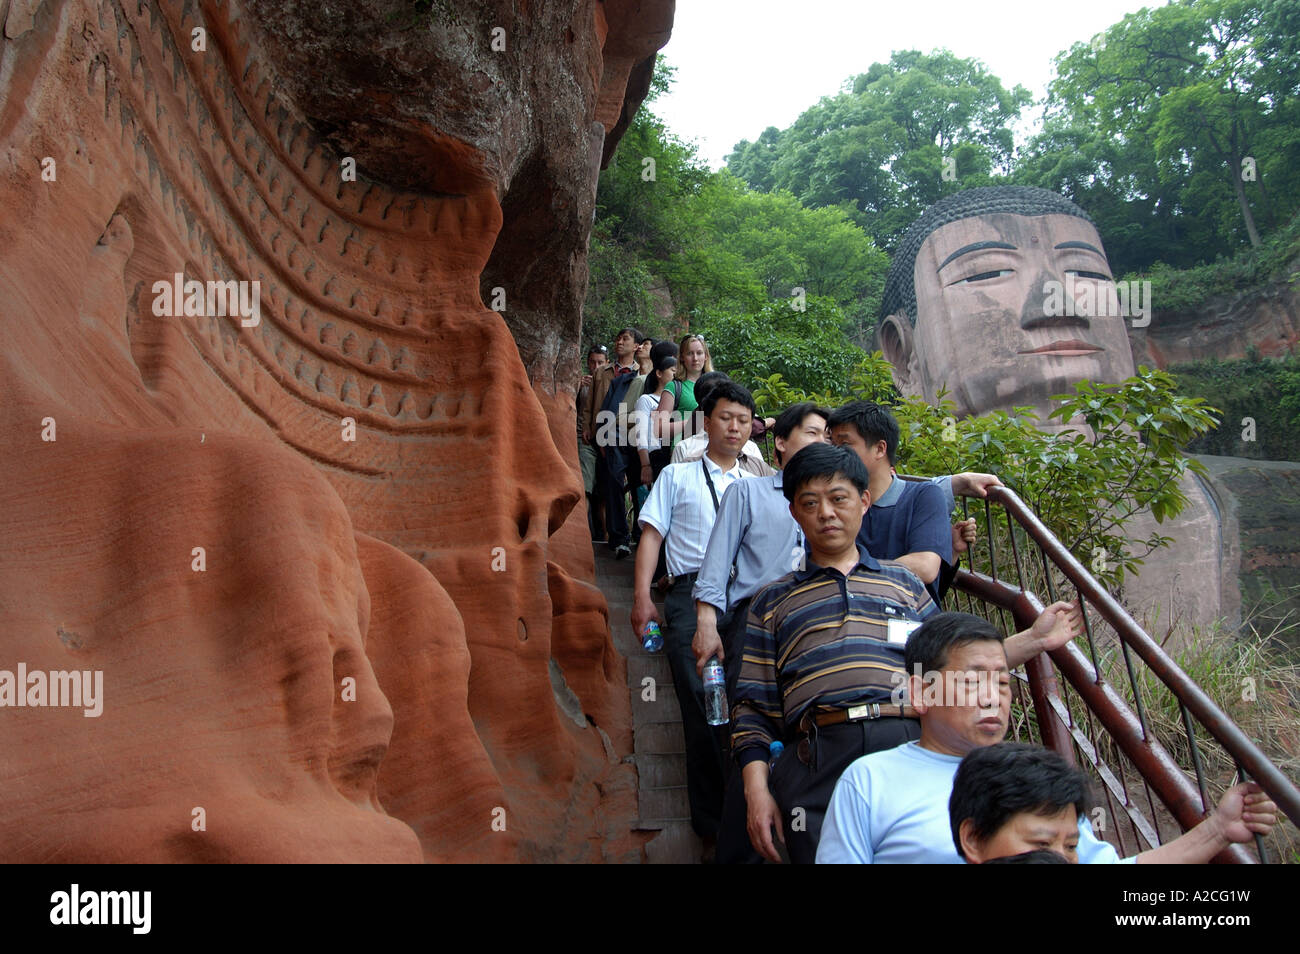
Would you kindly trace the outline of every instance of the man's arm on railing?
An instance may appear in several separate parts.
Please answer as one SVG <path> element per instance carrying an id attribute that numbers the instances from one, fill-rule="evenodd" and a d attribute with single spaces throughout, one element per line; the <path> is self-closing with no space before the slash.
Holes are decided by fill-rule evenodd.
<path id="1" fill-rule="evenodd" d="M 1229 845 L 1250 842 L 1256 835 L 1267 836 L 1276 822 L 1277 806 L 1255 782 L 1240 783 L 1229 789 L 1220 800 L 1215 812 L 1203 822 L 1173 841 L 1137 855 L 1136 862 L 1143 864 L 1206 864 Z"/>
<path id="2" fill-rule="evenodd" d="M 1045 608 L 1030 628 L 1007 638 L 1004 644 L 1009 668 L 1013 669 L 1042 652 L 1062 647 L 1082 631 L 1082 616 L 1076 604 L 1058 601 Z"/>

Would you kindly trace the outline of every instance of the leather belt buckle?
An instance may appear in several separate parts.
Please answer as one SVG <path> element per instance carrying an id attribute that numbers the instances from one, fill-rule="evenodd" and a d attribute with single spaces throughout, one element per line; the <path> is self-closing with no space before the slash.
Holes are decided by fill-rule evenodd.
<path id="1" fill-rule="evenodd" d="M 876 703 L 852 706 L 847 709 L 847 721 L 859 721 L 865 719 L 878 719 L 880 716 L 880 705 Z"/>

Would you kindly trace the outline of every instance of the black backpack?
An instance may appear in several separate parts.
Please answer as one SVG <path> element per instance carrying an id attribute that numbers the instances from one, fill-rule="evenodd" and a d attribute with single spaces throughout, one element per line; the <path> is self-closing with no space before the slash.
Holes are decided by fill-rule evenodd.
<path id="1" fill-rule="evenodd" d="M 615 376 L 612 380 L 599 410 L 612 412 L 617 417 L 619 406 L 636 376 L 635 374 L 622 374 Z M 616 445 L 621 449 L 627 449 L 633 446 L 629 443 L 625 442 L 619 438 L 630 435 L 624 435 L 616 433 Z M 596 427 L 599 432 L 600 426 L 598 420 Z"/>

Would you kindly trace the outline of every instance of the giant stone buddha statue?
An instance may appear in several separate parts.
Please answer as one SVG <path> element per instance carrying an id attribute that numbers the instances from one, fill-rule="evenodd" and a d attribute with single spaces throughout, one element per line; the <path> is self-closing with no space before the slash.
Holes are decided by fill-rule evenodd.
<path id="1" fill-rule="evenodd" d="M 1080 380 L 1116 383 L 1136 373 L 1125 320 L 1100 234 L 1086 212 L 1073 202 L 1046 189 L 1014 186 L 969 189 L 946 197 L 925 210 L 902 239 L 887 279 L 877 337 L 900 392 L 935 403 L 945 389 L 962 416 L 1026 406 L 1032 408 L 1041 430 L 1059 430 L 1070 425 L 1049 419 L 1054 395 L 1069 394 Z M 1178 518 L 1158 526 L 1149 515 L 1139 515 L 1129 532 L 1145 536 L 1154 530 L 1174 538 L 1173 546 L 1149 555 L 1139 577 L 1125 583 L 1125 601 L 1140 621 L 1179 619 L 1204 625 L 1237 611 L 1241 598 L 1225 569 L 1223 531 L 1209 490 L 1188 475 L 1181 484 L 1189 505 Z"/>
<path id="2" fill-rule="evenodd" d="M 907 232 L 894 259 L 885 288 L 878 339 L 901 391 L 936 403 L 939 391 L 946 388 L 962 416 L 1027 405 L 1034 409 L 1041 424 L 1046 424 L 1054 395 L 1070 392 L 1080 379 L 1117 383 L 1135 372 L 1123 318 L 1113 313 L 1113 278 L 1097 228 L 1084 211 L 1071 201 L 1047 190 L 1025 187 L 992 187 L 967 190 L 942 199 L 926 210 Z M 1076 299 L 1061 307 L 1065 293 Z"/>

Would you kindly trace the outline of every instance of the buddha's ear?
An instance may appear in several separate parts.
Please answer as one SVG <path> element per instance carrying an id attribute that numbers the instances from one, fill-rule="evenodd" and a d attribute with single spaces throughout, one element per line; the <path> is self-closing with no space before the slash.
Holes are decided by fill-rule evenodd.
<path id="1" fill-rule="evenodd" d="M 897 312 L 882 320 L 877 332 L 877 340 L 885 358 L 891 364 L 893 381 L 900 393 L 906 396 L 922 395 L 920 364 L 914 345 L 915 336 L 913 326 L 904 313 Z"/>

